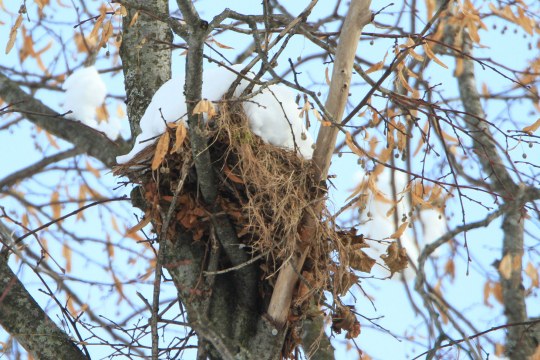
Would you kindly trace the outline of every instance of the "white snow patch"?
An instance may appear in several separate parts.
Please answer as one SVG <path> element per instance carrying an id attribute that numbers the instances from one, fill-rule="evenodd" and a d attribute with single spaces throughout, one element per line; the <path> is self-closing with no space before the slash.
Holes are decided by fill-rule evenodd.
<path id="1" fill-rule="evenodd" d="M 276 146 L 294 150 L 296 143 L 300 155 L 307 159 L 311 159 L 313 148 L 313 140 L 305 127 L 303 120 L 299 115 L 300 111 L 294 101 L 295 96 L 286 86 L 272 85 L 242 104 L 249 119 L 249 124 L 252 131 L 266 142 Z M 128 154 L 117 157 L 117 163 L 122 164 L 127 162 L 154 141 L 148 141 L 161 135 L 165 130 L 165 122 L 183 121 L 186 125 L 187 115 L 187 109 L 183 92 L 185 77 L 181 76 L 172 78 L 163 84 L 154 95 L 141 120 L 140 125 L 142 132 L 137 137 L 133 148 Z M 237 75 L 223 67 L 203 71 L 202 98 L 212 101 L 219 101 L 237 77 Z M 242 80 L 235 90 L 235 96 L 239 96 L 249 83 L 247 80 Z M 234 64 L 233 69 L 239 72 L 244 66 Z M 254 86 L 254 92 L 259 90 L 261 86 Z M 254 74 L 247 74 L 248 79 Z"/>
<path id="2" fill-rule="evenodd" d="M 66 118 L 80 121 L 86 125 L 94 128 L 97 126 L 96 115 L 96 108 L 102 105 L 105 99 L 107 91 L 106 86 L 98 72 L 94 66 L 79 68 L 69 76 L 65 81 L 63 85 L 65 92 L 65 98 L 63 108 L 65 112 L 72 111 Z"/>
<path id="3" fill-rule="evenodd" d="M 293 150 L 297 147 L 300 154 L 307 159 L 311 159 L 313 151 L 313 140 L 306 128 L 303 120 L 299 115 L 300 111 L 295 101 L 295 95 L 288 87 L 277 85 L 271 85 L 255 96 L 248 102 L 244 102 L 243 106 L 245 112 L 248 117 L 251 130 L 266 142 L 276 146 Z M 261 87 L 255 86 L 253 91 L 258 91 Z"/>
<path id="4" fill-rule="evenodd" d="M 398 217 L 398 227 L 402 222 L 402 216 L 407 216 L 406 221 L 412 222 L 410 217 L 411 207 L 407 195 L 401 193 L 407 185 L 407 177 L 403 172 L 395 171 L 385 168 L 378 178 L 376 183 L 378 188 L 384 196 L 383 200 L 372 195 L 368 201 L 365 213 L 370 212 L 369 221 L 364 224 L 363 231 L 368 238 L 379 240 L 387 238 L 397 231 L 393 213 L 387 217 L 387 213 L 393 205 L 391 178 L 393 173 L 396 191 L 396 200 L 402 199 L 397 205 L 395 211 Z M 413 220 L 420 223 L 419 245 L 415 240 L 413 230 L 408 227 L 400 238 L 401 243 L 416 266 L 418 257 L 422 248 L 426 245 L 433 242 L 446 233 L 447 225 L 444 215 L 437 209 L 422 209 L 413 213 Z M 365 251 L 379 261 L 380 255 L 386 253 L 387 244 L 380 244 L 375 241 L 368 241 L 371 248 Z M 405 277 L 408 281 L 416 276 L 410 266 L 404 272 Z M 435 251 L 434 256 L 440 255 L 440 248 Z M 386 271 L 382 276 L 387 276 L 390 274 Z M 364 215 L 364 221 L 369 219 Z"/>
<path id="5" fill-rule="evenodd" d="M 122 120 L 117 117 L 109 117 L 108 121 L 102 121 L 97 125 L 96 130 L 103 132 L 108 138 L 114 141 L 119 137 L 122 130 Z"/>
<path id="6" fill-rule="evenodd" d="M 90 66 L 81 68 L 73 72 L 65 81 L 62 87 L 65 91 L 64 96 L 63 112 L 71 111 L 71 113 L 66 115 L 66 118 L 79 121 L 86 125 L 104 133 L 110 139 L 114 141 L 118 138 L 122 127 L 121 119 L 112 117 L 109 120 L 98 123 L 95 109 L 103 105 L 107 92 L 107 87 L 97 70 L 94 66 Z"/>

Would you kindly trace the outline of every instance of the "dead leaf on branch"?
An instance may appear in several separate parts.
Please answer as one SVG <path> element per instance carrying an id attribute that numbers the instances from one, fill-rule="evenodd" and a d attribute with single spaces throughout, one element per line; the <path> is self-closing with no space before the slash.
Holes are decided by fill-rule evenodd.
<path id="1" fill-rule="evenodd" d="M 171 126 L 176 128 L 175 131 L 175 141 L 174 145 L 171 150 L 170 153 L 180 153 L 183 144 L 186 138 L 187 134 L 187 130 L 184 124 L 182 123 L 181 123 L 174 124 L 175 126 Z M 167 125 L 174 125 L 172 124 L 174 123 L 170 123 Z"/>
<path id="2" fill-rule="evenodd" d="M 359 335 L 361 331 L 360 324 L 357 319 L 355 314 L 354 314 L 349 306 L 341 306 L 337 309 L 336 313 L 332 314 L 332 330 L 340 335 L 342 329 L 343 330 L 347 331 L 346 338 L 351 339 L 355 338 Z"/>
<path id="3" fill-rule="evenodd" d="M 534 122 L 534 123 L 529 126 L 527 126 L 522 129 L 522 131 L 527 133 L 530 135 L 532 135 L 540 126 L 540 117 L 539 119 Z"/>
<path id="4" fill-rule="evenodd" d="M 436 63 L 440 66 L 446 69 L 448 69 L 448 66 L 444 64 L 441 60 L 437 58 L 431 49 L 428 43 L 426 41 L 423 45 L 424 50 L 427 56 Z"/>
<path id="5" fill-rule="evenodd" d="M 378 62 L 373 65 L 367 70 L 366 69 L 365 74 L 369 74 L 376 71 L 383 69 L 388 53 L 387 51 L 382 61 Z"/>
<path id="6" fill-rule="evenodd" d="M 105 19 L 106 13 L 104 12 L 102 12 L 94 24 L 94 26 L 90 33 L 89 38 L 90 38 L 97 41 L 98 33 L 102 26 L 103 22 Z"/>
<path id="7" fill-rule="evenodd" d="M 359 246 L 356 248 L 369 248 L 369 245 L 365 242 L 364 235 L 362 234 L 357 234 L 357 230 L 354 226 L 351 229 L 338 231 L 337 233 L 343 243 L 348 245 Z"/>
<path id="8" fill-rule="evenodd" d="M 406 250 L 403 248 L 399 249 L 397 242 L 393 242 L 387 249 L 387 253 L 381 256 L 381 257 L 386 265 L 390 270 L 392 275 L 393 274 L 400 271 L 405 269 L 408 264 L 408 260 Z"/>
<path id="9" fill-rule="evenodd" d="M 339 294 L 342 296 L 345 296 L 353 285 L 357 283 L 359 279 L 359 277 L 355 275 L 355 274 L 351 272 L 349 272 L 342 274 L 342 276 L 338 279 L 338 283 L 335 283 L 334 286 Z"/>
<path id="10" fill-rule="evenodd" d="M 13 47 L 15 43 L 18 28 L 22 25 L 23 17 L 22 13 L 19 13 L 19 15 L 16 20 L 15 24 L 13 26 L 10 31 L 9 38 L 8 42 L 6 47 L 5 54 L 9 53 Z"/>
<path id="11" fill-rule="evenodd" d="M 225 49 L 234 49 L 234 47 L 229 46 L 219 42 L 214 38 L 213 37 L 210 41 L 212 42 L 220 48 Z"/>
<path id="12" fill-rule="evenodd" d="M 356 250 L 349 254 L 349 266 L 354 269 L 360 271 L 367 273 L 370 273 L 372 268 L 376 262 L 376 261 L 369 256 L 361 250 Z"/>
<path id="13" fill-rule="evenodd" d="M 151 218 L 149 212 L 147 213 L 149 214 L 145 214 L 144 218 L 137 224 L 127 230 L 126 235 L 135 233 L 136 232 L 143 229 L 146 226 L 150 223 L 152 219 Z"/>
<path id="14" fill-rule="evenodd" d="M 397 239 L 402 236 L 402 235 L 406 229 L 409 223 L 407 222 L 403 222 L 398 228 L 395 233 L 392 234 L 389 238 L 393 239 Z"/>
<path id="15" fill-rule="evenodd" d="M 114 29 L 111 19 L 109 21 L 103 24 L 103 28 L 101 36 L 101 40 L 98 46 L 98 47 L 102 47 L 108 42 L 109 38 L 113 35 Z"/>
<path id="16" fill-rule="evenodd" d="M 527 275 L 531 280 L 531 286 L 534 287 L 540 287 L 539 284 L 539 275 L 538 271 L 531 262 L 528 262 L 528 263 L 525 269 L 525 272 Z"/>
<path id="17" fill-rule="evenodd" d="M 214 106 L 211 101 L 207 100 L 208 99 L 203 99 L 197 103 L 193 111 L 193 115 L 198 114 L 206 113 L 209 119 L 212 119 L 217 113 Z"/>
<path id="18" fill-rule="evenodd" d="M 159 168 L 168 152 L 170 140 L 170 136 L 167 130 L 159 139 L 156 148 L 152 162 L 151 167 L 152 170 L 155 171 Z"/>

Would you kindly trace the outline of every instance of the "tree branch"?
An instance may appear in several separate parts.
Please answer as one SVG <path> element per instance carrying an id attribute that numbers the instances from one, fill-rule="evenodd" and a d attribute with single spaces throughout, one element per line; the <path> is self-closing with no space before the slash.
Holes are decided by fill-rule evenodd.
<path id="1" fill-rule="evenodd" d="M 88 359 L 66 333 L 56 325 L 37 303 L 9 267 L 6 258 L 0 258 L 0 323 L 4 329 L 17 339 L 20 344 L 37 359 L 72 359 Z M 14 242 L 9 229 L 0 222 L 0 237 L 3 243 L 9 244 Z"/>
<path id="2" fill-rule="evenodd" d="M 524 252 L 524 218 L 522 210 L 527 191 L 525 184 L 520 185 L 516 184 L 498 152 L 488 122 L 483 120 L 485 117 L 477 88 L 472 55 L 472 43 L 467 33 L 462 34 L 463 42 L 463 53 L 467 55 L 463 60 L 463 71 L 458 77 L 458 85 L 463 106 L 466 113 L 465 122 L 470 131 L 474 133 L 473 146 L 485 174 L 490 174 L 491 182 L 491 187 L 503 197 L 507 210 L 503 218 L 502 228 L 504 232 L 502 258 L 508 257 L 512 265 L 510 276 L 500 275 L 503 297 L 504 311 L 509 323 L 520 323 L 527 320 L 527 314 L 522 274 L 522 260 Z M 526 360 L 535 351 L 535 340 L 527 332 L 525 326 L 513 326 L 508 329 L 506 352 L 511 359 Z"/>
<path id="3" fill-rule="evenodd" d="M 372 0 L 353 0 L 351 4 L 344 23 L 338 45 L 326 107 L 333 118 L 337 121 L 342 118 L 348 97 L 354 61 L 357 47 L 363 27 L 371 21 L 371 13 L 369 9 Z M 299 255 L 294 255 L 289 263 L 279 273 L 268 310 L 268 314 L 280 327 L 285 326 L 293 293 L 297 280 L 297 272 L 296 267 L 301 268 L 303 263 Z M 318 171 L 316 175 L 324 182 L 334 150 L 339 128 L 332 126 L 330 127 L 321 127 L 317 140 L 313 160 Z M 309 215 L 304 227 L 305 231 L 302 237 L 308 239 L 312 236 L 308 235 L 313 231 L 313 222 L 318 221 Z"/>
<path id="4" fill-rule="evenodd" d="M 120 139 L 115 142 L 110 140 L 100 132 L 78 122 L 62 118 L 59 114 L 32 96 L 23 91 L 18 85 L 1 72 L 0 74 L 0 96 L 5 102 L 14 104 L 11 107 L 13 110 L 22 114 L 30 121 L 52 134 L 62 139 L 71 143 L 81 151 L 102 161 L 106 166 L 111 167 L 116 164 L 116 156 L 121 153 L 129 151 L 129 147 L 126 142 Z"/>
<path id="5" fill-rule="evenodd" d="M 48 165 L 53 164 L 57 162 L 77 155 L 83 152 L 77 148 L 73 148 L 68 150 L 46 157 L 35 163 L 25 168 L 15 172 L 11 174 L 0 180 L 0 189 L 11 186 L 17 182 L 29 178 L 38 173 L 44 170 Z"/>
<path id="6" fill-rule="evenodd" d="M 133 139 L 141 132 L 139 122 L 152 98 L 155 93 L 163 83 L 171 78 L 171 53 L 172 33 L 167 23 L 155 20 L 154 14 L 169 14 L 168 1 L 162 0 L 149 2 L 142 0 L 132 0 L 127 3 L 128 15 L 123 18 L 123 37 L 120 51 L 123 67 L 127 104 L 127 111 Z M 131 23 L 139 7 L 144 7 L 145 11 L 141 13 L 133 24 Z"/>

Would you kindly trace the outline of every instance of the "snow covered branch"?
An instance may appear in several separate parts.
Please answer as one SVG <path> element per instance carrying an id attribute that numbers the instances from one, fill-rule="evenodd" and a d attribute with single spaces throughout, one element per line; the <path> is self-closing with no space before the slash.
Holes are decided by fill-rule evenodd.
<path id="1" fill-rule="evenodd" d="M 25 115 L 25 117 L 36 125 L 56 136 L 70 142 L 80 150 L 102 161 L 106 166 L 111 167 L 116 163 L 115 157 L 119 154 L 125 152 L 128 147 L 127 143 L 120 139 L 115 142 L 113 142 L 99 132 L 81 123 L 64 119 L 55 111 L 50 108 L 34 97 L 25 92 L 12 80 L 0 72 L 0 98 L 11 104 L 10 109 Z"/>

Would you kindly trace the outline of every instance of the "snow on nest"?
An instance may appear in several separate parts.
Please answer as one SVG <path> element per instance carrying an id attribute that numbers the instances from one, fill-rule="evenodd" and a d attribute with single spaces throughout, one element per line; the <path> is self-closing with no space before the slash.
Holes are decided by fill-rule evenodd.
<path id="1" fill-rule="evenodd" d="M 297 106 L 294 93 L 285 86 L 271 85 L 243 103 L 244 111 L 248 117 L 251 130 L 268 144 L 293 150 L 297 147 L 300 155 L 307 159 L 311 159 L 313 150 L 313 140 L 305 127 L 303 120 L 299 115 L 300 111 Z M 153 142 L 148 139 L 156 138 L 165 131 L 165 122 L 172 122 L 180 120 L 186 123 L 187 117 L 187 109 L 183 92 L 185 77 L 181 76 L 171 78 L 160 87 L 154 95 L 140 122 L 141 132 L 137 137 L 133 148 L 128 154 L 117 157 L 117 163 L 123 164 L 129 161 L 138 153 Z M 219 101 L 237 77 L 235 73 L 223 67 L 203 71 L 202 98 L 212 101 Z M 250 83 L 246 80 L 242 80 L 235 91 L 235 96 L 239 96 Z M 238 72 L 242 70 L 243 66 L 234 64 L 233 69 Z M 255 85 L 253 92 L 258 92 L 262 88 Z M 247 77 L 252 77 L 251 72 Z"/>
<path id="2" fill-rule="evenodd" d="M 110 140 L 116 140 L 120 134 L 121 126 L 121 120 L 116 117 L 112 117 L 107 121 L 98 122 L 96 118 L 96 108 L 100 107 L 105 100 L 107 92 L 107 88 L 105 84 L 97 70 L 94 66 L 90 66 L 81 68 L 73 72 L 65 81 L 62 87 L 65 91 L 64 96 L 63 112 L 71 111 L 71 113 L 66 115 L 66 118 L 79 121 L 86 125 L 104 133 Z"/>

